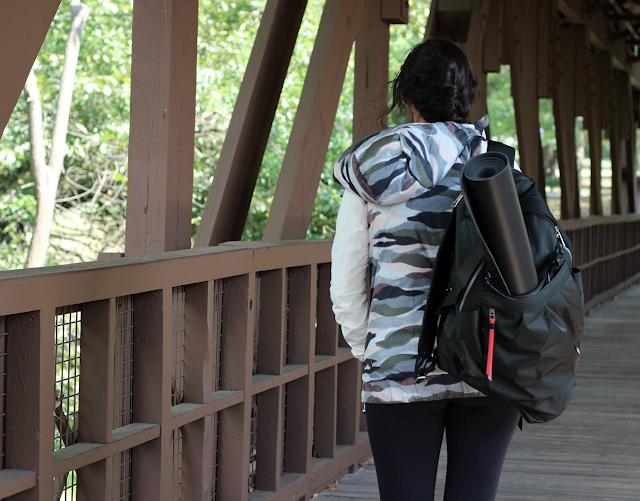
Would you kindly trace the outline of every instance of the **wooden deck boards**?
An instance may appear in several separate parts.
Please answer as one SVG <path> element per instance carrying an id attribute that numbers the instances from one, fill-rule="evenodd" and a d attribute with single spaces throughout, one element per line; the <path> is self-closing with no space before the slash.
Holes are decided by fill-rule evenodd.
<path id="1" fill-rule="evenodd" d="M 569 409 L 558 419 L 544 425 L 525 425 L 523 433 L 517 431 L 503 470 L 497 501 L 587 501 L 640 500 L 640 285 L 621 293 L 615 301 L 597 308 L 587 318 L 577 382 Z M 367 466 L 339 481 L 337 491 L 325 491 L 318 496 L 319 501 L 379 501 L 374 466 Z M 436 500 L 442 500 L 446 460 L 446 453 L 443 446 L 436 493 Z"/>

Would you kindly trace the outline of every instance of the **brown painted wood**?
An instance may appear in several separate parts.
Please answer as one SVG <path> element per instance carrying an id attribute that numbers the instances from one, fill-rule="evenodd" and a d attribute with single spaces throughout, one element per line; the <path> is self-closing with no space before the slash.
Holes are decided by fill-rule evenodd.
<path id="1" fill-rule="evenodd" d="M 575 218 L 580 217 L 577 165 L 576 158 L 575 129 L 575 103 L 574 99 L 575 87 L 575 52 L 576 28 L 572 26 L 555 26 L 558 34 L 554 68 L 553 103 L 558 149 L 558 158 L 560 171 L 561 193 L 561 213 L 563 218 Z"/>
<path id="2" fill-rule="evenodd" d="M 590 210 L 590 215 L 603 215 L 602 205 L 601 186 L 602 136 L 602 108 L 598 105 L 601 101 L 601 97 L 603 79 L 598 69 L 600 67 L 599 60 L 600 55 L 590 51 L 587 55 L 587 66 L 588 70 L 587 75 L 588 80 L 587 107 L 585 122 L 589 138 L 589 153 L 591 165 Z"/>
<path id="3" fill-rule="evenodd" d="M 537 23 L 538 34 L 537 39 L 537 98 L 551 98 L 551 67 L 550 59 L 551 53 L 550 49 L 552 36 L 551 29 L 552 18 L 551 11 L 551 0 L 539 0 Z"/>
<path id="4" fill-rule="evenodd" d="M 99 301 L 81 304 L 82 325 L 80 371 L 82 379 L 79 398 L 82 403 L 79 409 L 79 418 L 82 423 L 78 430 L 78 442 L 95 442 L 106 443 L 111 441 L 113 425 L 112 421 L 113 411 L 114 352 L 116 312 L 115 299 L 106 299 Z"/>
<path id="5" fill-rule="evenodd" d="M 284 268 L 260 272 L 260 289 L 261 293 L 260 302 L 259 329 L 258 370 L 259 374 L 282 374 L 283 366 L 286 323 L 286 281 Z"/>
<path id="6" fill-rule="evenodd" d="M 318 264 L 318 287 L 317 310 L 316 349 L 316 354 L 333 356 L 337 354 L 339 330 L 339 327 L 335 320 L 335 316 L 332 309 L 332 304 L 330 294 L 331 267 L 330 263 Z"/>
<path id="7" fill-rule="evenodd" d="M 135 482 L 132 482 L 132 496 L 136 498 L 164 500 L 170 494 L 171 482 L 171 431 L 168 425 L 170 421 L 171 383 L 171 369 L 162 370 L 171 367 L 172 325 L 172 288 L 168 288 L 139 294 L 134 297 L 134 336 L 133 421 L 161 424 L 160 437 L 133 449 L 133 459 Z"/>
<path id="8" fill-rule="evenodd" d="M 264 234 L 264 240 L 285 240 L 305 238 L 315 202 L 317 190 L 331 134 L 348 62 L 364 5 L 364 0 L 327 0 L 323 12 L 290 138 L 284 158 L 276 190 Z"/>
<path id="9" fill-rule="evenodd" d="M 381 9 L 394 7 L 399 10 L 399 3 L 405 3 L 397 0 L 387 1 L 374 1 L 367 2 L 361 18 L 355 45 L 354 103 L 353 112 L 353 138 L 355 142 L 388 126 L 386 118 L 379 118 L 388 106 L 389 56 L 389 20 L 383 19 Z"/>
<path id="10" fill-rule="evenodd" d="M 205 404 L 211 402 L 213 387 L 213 303 L 214 285 L 213 280 L 185 286 L 185 344 L 184 367 L 184 401 Z"/>
<path id="11" fill-rule="evenodd" d="M 337 406 L 338 378 L 337 374 L 338 366 L 334 366 L 322 371 L 316 372 L 315 377 L 314 431 L 314 456 L 326 458 L 334 458 L 336 454 Z"/>
<path id="12" fill-rule="evenodd" d="M 52 493 L 53 431 L 52 421 L 53 403 L 51 391 L 54 387 L 55 369 L 55 309 L 48 309 L 7 317 L 7 354 L 6 443 L 5 468 L 35 471 L 37 475 L 36 487 L 13 497 L 17 501 L 50 501 Z"/>
<path id="13" fill-rule="evenodd" d="M 381 0 L 381 16 L 384 21 L 395 24 L 408 24 L 409 20 L 409 2 L 406 0 Z M 370 2 L 372 10 L 377 10 L 377 6 L 373 5 L 378 2 L 375 0 Z"/>
<path id="14" fill-rule="evenodd" d="M 315 344 L 316 290 L 315 285 L 316 267 L 312 265 L 289 269 L 289 289 L 290 301 L 289 324 L 289 364 L 311 364 L 313 360 L 313 352 Z"/>
<path id="15" fill-rule="evenodd" d="M 221 384 L 223 389 L 234 389 L 243 391 L 246 397 L 250 392 L 253 357 L 252 345 L 256 281 L 254 273 L 224 279 L 223 335 L 224 339 Z M 243 402 L 220 412 L 220 431 L 219 444 L 220 458 L 225 458 L 218 465 L 218 494 L 221 501 L 246 501 L 248 496 L 249 440 L 251 413 L 251 399 L 245 397 Z"/>
<path id="16" fill-rule="evenodd" d="M 182 477 L 181 492 L 183 500 L 210 501 L 211 497 L 212 452 L 211 448 L 213 431 L 212 424 L 212 416 L 202 419 L 189 424 L 182 427 Z"/>
<path id="17" fill-rule="evenodd" d="M 4 499 L 32 488 L 36 486 L 36 473 L 32 471 L 4 469 L 0 471 L 0 498 Z"/>
<path id="18" fill-rule="evenodd" d="M 303 377 L 287 384 L 287 438 L 285 467 L 287 472 L 298 473 L 309 473 L 311 466 L 311 442 L 313 411 L 313 393 L 310 389 L 310 385 L 314 378 L 313 374 Z"/>
<path id="19" fill-rule="evenodd" d="M 353 359 L 338 366 L 338 385 L 337 408 L 337 444 L 357 445 L 359 434 L 360 403 L 359 380 L 361 376 L 360 365 L 357 360 Z"/>
<path id="20" fill-rule="evenodd" d="M 627 196 L 628 204 L 627 211 L 630 213 L 637 213 L 637 199 L 638 195 L 636 170 L 637 160 L 637 126 L 636 122 L 633 122 L 630 131 L 630 140 L 625 142 L 628 166 L 626 183 L 627 189 Z"/>
<path id="21" fill-rule="evenodd" d="M 215 172 L 215 176 L 196 235 L 195 246 L 201 247 L 241 238 L 254 189 L 289 63 L 306 5 L 306 0 L 268 0 L 247 67 Z"/>
<path id="22" fill-rule="evenodd" d="M 612 107 L 612 126 L 610 133 L 611 181 L 611 214 L 623 214 L 623 182 L 622 175 L 624 147 L 624 139 L 622 133 L 622 123 L 621 116 L 624 112 L 624 95 L 625 87 L 624 82 L 625 76 L 618 72 L 613 72 L 612 77 L 613 88 Z"/>
<path id="23" fill-rule="evenodd" d="M 53 477 L 58 476 L 73 470 L 78 470 L 84 467 L 109 458 L 114 455 L 129 449 L 133 449 L 158 438 L 160 434 L 160 425 L 145 423 L 134 423 L 114 430 L 112 442 L 105 444 L 84 442 L 65 447 L 53 453 Z"/>
<path id="24" fill-rule="evenodd" d="M 587 31 L 584 26 L 577 26 L 575 29 L 576 33 L 575 62 L 575 81 L 576 85 L 574 94 L 575 98 L 575 112 L 576 116 L 585 116 L 586 112 L 588 84 L 587 71 L 587 63 L 586 56 L 588 48 L 588 40 Z"/>
<path id="25" fill-rule="evenodd" d="M 258 395 L 257 400 L 258 417 L 257 424 L 257 449 L 256 486 L 257 490 L 278 491 L 280 487 L 282 468 L 282 387 L 280 386 Z"/>
<path id="26" fill-rule="evenodd" d="M 483 64 L 482 68 L 485 73 L 492 72 L 500 72 L 500 50 L 503 35 L 502 31 L 501 12 L 501 0 L 490 0 L 490 4 L 488 14 L 486 27 L 483 44 Z"/>
<path id="27" fill-rule="evenodd" d="M 60 0 L 37 0 L 30 2 L 7 2 L 3 4 L 0 20 L 0 72 L 3 76 L 0 86 L 0 137 L 3 133 L 16 104 L 22 92 L 24 84 L 46 36 L 47 32 L 60 4 Z"/>
<path id="28" fill-rule="evenodd" d="M 539 129 L 539 111 L 537 94 L 537 67 L 538 59 L 537 55 L 539 34 L 537 28 L 537 2 L 533 0 L 505 0 L 505 33 L 508 50 L 508 58 L 511 70 L 512 93 L 514 101 L 519 150 L 520 156 L 519 161 L 522 172 L 535 180 L 539 191 L 544 195 L 545 191 L 545 174 L 541 166 L 540 156 L 541 152 Z"/>
<path id="29" fill-rule="evenodd" d="M 79 419 L 82 424 L 78 430 L 78 442 L 110 443 L 112 437 L 113 417 L 114 356 L 116 311 L 115 298 L 81 304 L 82 329 L 80 367 L 81 381 L 79 398 L 82 403 L 79 409 Z M 78 497 L 89 497 L 98 501 L 111 501 L 111 457 L 78 470 Z"/>
<path id="30" fill-rule="evenodd" d="M 145 255 L 190 248 L 192 207 L 196 79 L 198 12 L 198 0 L 169 0 L 162 2 L 151 0 L 136 0 L 133 11 L 133 22 L 131 112 L 129 152 L 127 218 L 125 250 L 127 256 Z"/>

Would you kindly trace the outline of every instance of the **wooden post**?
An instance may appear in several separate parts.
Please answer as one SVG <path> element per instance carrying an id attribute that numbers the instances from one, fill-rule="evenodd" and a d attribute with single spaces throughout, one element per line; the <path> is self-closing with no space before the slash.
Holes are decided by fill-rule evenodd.
<path id="1" fill-rule="evenodd" d="M 327 369 L 315 373 L 314 424 L 314 451 L 315 455 L 325 458 L 334 458 L 336 454 L 337 436 L 337 405 L 338 383 L 338 367 L 334 366 Z"/>
<path id="2" fill-rule="evenodd" d="M 381 17 L 382 1 L 367 1 L 360 23 L 355 45 L 354 105 L 353 110 L 353 138 L 355 142 L 387 126 L 387 121 L 385 116 L 378 126 L 378 117 L 388 106 L 389 54 L 389 22 Z"/>
<path id="3" fill-rule="evenodd" d="M 321 174 L 331 134 L 348 62 L 364 5 L 364 0 L 327 0 L 324 9 L 299 104 L 266 227 L 263 240 L 274 241 L 305 238 L 313 210 Z"/>
<path id="4" fill-rule="evenodd" d="M 598 64 L 600 55 L 590 50 L 587 54 L 587 80 L 588 78 L 587 94 L 586 127 L 588 131 L 589 141 L 589 149 L 591 165 L 590 210 L 590 215 L 602 215 L 601 178 L 602 142 L 602 108 L 598 105 L 601 101 L 600 97 L 602 90 L 602 77 L 600 73 L 597 69 L 600 65 Z"/>
<path id="5" fill-rule="evenodd" d="M 227 241 L 240 240 L 245 223 L 275 113 L 307 1 L 303 0 L 268 0 L 241 86 L 216 169 L 214 179 L 196 235 L 195 247 L 214 245 Z"/>
<path id="6" fill-rule="evenodd" d="M 579 189 L 576 156 L 575 131 L 575 64 L 576 28 L 572 26 L 563 26 L 555 25 L 558 34 L 556 48 L 554 68 L 553 105 L 556 128 L 560 172 L 561 192 L 561 213 L 563 219 L 580 218 Z"/>
<path id="7" fill-rule="evenodd" d="M 637 124 L 633 121 L 630 132 L 630 139 L 626 142 L 627 154 L 627 175 L 628 203 L 628 213 L 636 213 L 637 201 L 637 178 L 636 173 L 637 151 Z"/>
<path id="8" fill-rule="evenodd" d="M 511 69 L 511 83 L 514 102 L 520 160 L 520 166 L 523 172 L 534 180 L 541 194 L 545 195 L 545 175 L 540 158 L 541 152 L 539 125 L 538 93 L 537 88 L 538 39 L 539 35 L 537 30 L 538 6 L 536 0 L 505 0 L 505 28 L 506 44 L 508 48 L 508 58 Z"/>
<path id="9" fill-rule="evenodd" d="M 127 257 L 191 248 L 191 230 L 193 175 L 198 13 L 198 0 L 137 0 L 134 4 L 130 141 L 129 148 L 129 178 L 126 214 L 127 218 L 125 249 Z"/>
<path id="10" fill-rule="evenodd" d="M 286 299 L 286 270 L 281 269 L 260 272 L 260 284 L 261 296 L 260 300 L 259 331 L 260 337 L 258 355 L 258 372 L 264 374 L 282 374 L 283 366 L 286 323 L 285 319 Z"/>
<path id="11" fill-rule="evenodd" d="M 185 286 L 185 313 L 184 402 L 195 403 L 208 403 L 212 401 L 213 381 L 213 315 L 214 281 L 209 281 Z M 183 499 L 208 501 L 211 496 L 212 453 L 211 448 L 214 424 L 211 415 L 182 427 L 182 493 Z"/>
<path id="12" fill-rule="evenodd" d="M 329 262 L 318 265 L 318 309 L 317 313 L 318 319 L 316 333 L 316 354 L 333 356 L 337 354 L 339 331 L 339 326 L 336 322 L 332 307 L 330 295 L 331 265 Z"/>
<path id="13" fill-rule="evenodd" d="M 624 107 L 624 75 L 619 72 L 612 69 L 613 96 L 611 113 L 612 123 L 610 133 L 611 169 L 611 192 L 612 196 L 611 203 L 611 214 L 623 214 L 623 204 L 622 200 L 623 192 L 623 185 L 622 172 L 624 148 L 624 140 L 622 132 L 622 128 L 621 115 L 625 113 Z"/>
<path id="14" fill-rule="evenodd" d="M 0 16 L 0 73 L 3 77 L 0 81 L 0 139 L 3 133 L 16 104 L 22 92 L 24 84 L 47 34 L 50 25 L 60 4 L 60 0 L 34 0 L 27 2 L 4 2 L 2 8 L 2 16 Z"/>
<path id="15" fill-rule="evenodd" d="M 257 490 L 274 491 L 279 491 L 282 468 L 282 403 L 283 395 L 281 385 L 258 395 L 257 406 L 258 419 L 257 424 L 257 449 L 256 470 L 257 474 L 256 481 Z"/>
<path id="16" fill-rule="evenodd" d="M 165 289 L 134 295 L 134 338 L 133 417 L 134 422 L 156 423 L 161 425 L 160 437 L 133 449 L 133 467 L 132 498 L 139 499 L 168 500 L 171 493 L 171 421 L 171 371 L 163 368 L 171 367 L 172 325 L 172 288 Z"/>
<path id="17" fill-rule="evenodd" d="M 248 477 L 250 444 L 251 406 L 251 385 L 253 357 L 251 346 L 253 340 L 256 279 L 254 273 L 224 279 L 223 336 L 225 340 L 223 352 L 221 387 L 226 390 L 239 390 L 244 392 L 243 402 L 220 412 L 220 428 L 219 445 L 220 457 L 225 459 L 218 465 L 218 495 L 221 501 L 246 501 L 248 497 Z"/>
<path id="18" fill-rule="evenodd" d="M 7 317 L 7 350 L 6 445 L 5 468 L 36 471 L 37 482 L 35 487 L 14 497 L 15 501 L 51 501 L 52 491 L 52 474 L 54 441 L 53 432 L 53 391 L 55 378 L 55 309 L 48 309 Z"/>
<path id="19" fill-rule="evenodd" d="M 337 443 L 344 444 L 354 445 L 358 443 L 359 430 L 360 426 L 359 422 L 361 405 L 360 406 L 359 387 L 360 367 L 357 360 L 353 359 L 338 365 L 338 372 L 337 424 Z"/>
<path id="20" fill-rule="evenodd" d="M 290 334 L 289 363 L 294 364 L 304 364 L 309 366 L 309 375 L 288 383 L 287 412 L 287 447 L 286 468 L 287 472 L 302 473 L 310 473 L 311 469 L 313 413 L 314 398 L 313 391 L 315 380 L 313 368 L 314 364 L 315 330 L 316 281 L 311 277 L 317 276 L 317 269 L 315 265 L 291 268 L 289 272 L 290 310 L 289 328 Z"/>
<path id="21" fill-rule="evenodd" d="M 113 417 L 114 353 L 116 313 L 115 298 L 81 304 L 82 326 L 80 369 L 82 376 L 79 399 L 82 403 L 79 409 L 79 418 L 81 425 L 78 431 L 78 442 L 88 442 L 109 443 L 112 439 Z M 98 501 L 111 501 L 111 457 L 78 469 L 78 499 L 90 499 Z"/>

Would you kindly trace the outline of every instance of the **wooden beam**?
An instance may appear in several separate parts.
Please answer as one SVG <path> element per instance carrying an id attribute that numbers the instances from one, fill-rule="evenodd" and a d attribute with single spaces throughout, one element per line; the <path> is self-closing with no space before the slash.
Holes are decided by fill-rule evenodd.
<path id="1" fill-rule="evenodd" d="M 590 43 L 596 48 L 600 50 L 608 50 L 609 43 L 608 38 L 608 32 L 609 34 L 607 17 L 602 10 L 596 10 L 585 13 L 585 21 L 588 31 Z"/>
<path id="2" fill-rule="evenodd" d="M 603 91 L 603 78 L 598 68 L 600 67 L 599 60 L 601 56 L 593 51 L 587 51 L 587 108 L 585 118 L 585 124 L 588 131 L 591 168 L 590 205 L 590 215 L 603 215 L 601 191 L 601 171 L 602 149 L 602 107 L 598 105 L 601 101 L 600 95 Z"/>
<path id="3" fill-rule="evenodd" d="M 191 247 L 191 232 L 197 51 L 198 0 L 167 0 L 163 2 L 152 0 L 137 0 L 134 5 L 133 18 L 131 113 L 125 252 L 127 256 L 155 254 Z"/>
<path id="4" fill-rule="evenodd" d="M 627 160 L 627 177 L 626 182 L 628 193 L 627 200 L 628 202 L 627 213 L 637 213 L 637 191 L 638 193 L 636 172 L 637 164 L 637 124 L 633 122 L 631 129 L 631 138 L 626 142 Z"/>
<path id="5" fill-rule="evenodd" d="M 106 299 L 81 305 L 82 323 L 80 370 L 82 377 L 79 397 L 82 404 L 79 409 L 79 419 L 82 424 L 79 428 L 78 442 L 110 443 L 112 439 L 113 419 L 114 355 L 116 314 L 115 299 Z M 112 463 L 109 457 L 78 470 L 78 496 L 103 501 L 111 500 Z"/>
<path id="6" fill-rule="evenodd" d="M 539 114 L 537 92 L 537 52 L 538 48 L 537 15 L 538 6 L 536 0 L 505 0 L 505 33 L 508 49 L 508 58 L 511 69 L 511 83 L 514 102 L 520 161 L 520 166 L 523 172 L 536 181 L 536 185 L 541 193 L 545 194 L 545 178 L 544 171 L 541 166 L 541 149 L 539 129 Z"/>
<path id="7" fill-rule="evenodd" d="M 570 23 L 576 24 L 580 24 L 584 23 L 583 10 L 583 0 L 559 0 L 558 4 L 558 8 L 561 13 L 565 16 Z"/>
<path id="8" fill-rule="evenodd" d="M 380 1 L 367 2 L 362 15 L 355 45 L 354 105 L 353 110 L 353 140 L 357 141 L 387 126 L 386 116 L 382 119 L 381 128 L 378 124 L 378 117 L 388 106 L 389 54 L 389 22 L 382 18 Z"/>
<path id="9" fill-rule="evenodd" d="M 388 23 L 395 24 L 408 24 L 409 20 L 409 2 L 406 0 L 372 0 L 366 7 L 377 11 L 379 5 L 381 8 L 381 18 Z"/>
<path id="10" fill-rule="evenodd" d="M 483 44 L 483 64 L 482 68 L 484 72 L 500 72 L 500 49 L 502 42 L 503 33 L 502 28 L 503 23 L 501 17 L 502 9 L 501 0 L 489 0 L 490 4 L 487 16 L 487 22 Z"/>
<path id="11" fill-rule="evenodd" d="M 472 104 L 470 112 L 470 118 L 472 122 L 478 120 L 488 113 L 487 102 L 487 77 L 483 70 L 483 57 L 484 37 L 488 19 L 488 15 L 490 7 L 490 0 L 473 1 L 468 30 L 465 43 L 462 48 L 468 57 L 480 85 L 480 91 L 479 98 Z"/>
<path id="12" fill-rule="evenodd" d="M 26 2 L 18 1 L 3 2 L 0 20 L 0 73 L 1 77 L 0 83 L 0 137 L 1 137 L 17 102 L 22 92 L 24 84 L 42 45 L 51 23 L 60 4 L 60 0 L 34 0 Z"/>
<path id="13" fill-rule="evenodd" d="M 613 89 L 612 126 L 610 136 L 611 164 L 611 182 L 612 186 L 611 191 L 611 214 L 624 214 L 626 208 L 623 203 L 623 177 L 622 173 L 624 160 L 623 157 L 626 153 L 624 144 L 623 125 L 623 117 L 628 111 L 625 107 L 625 95 L 627 90 L 628 80 L 628 75 L 618 71 L 613 71 Z"/>
<path id="14" fill-rule="evenodd" d="M 172 365 L 172 287 L 134 295 L 134 335 L 133 394 L 137 396 L 133 400 L 133 422 L 160 424 L 161 429 L 159 438 L 152 440 L 134 448 L 132 454 L 135 471 L 136 481 L 132 483 L 132 497 L 136 498 L 164 500 L 171 489 L 172 474 L 171 413 L 171 370 L 162 369 Z"/>
<path id="15" fill-rule="evenodd" d="M 575 62 L 576 30 L 574 26 L 555 26 L 558 34 L 554 68 L 553 104 L 558 150 L 558 156 L 560 171 L 561 193 L 561 213 L 563 219 L 580 218 L 578 173 L 577 168 L 575 134 Z"/>
<path id="16" fill-rule="evenodd" d="M 351 50 L 354 43 L 365 0 L 327 0 L 324 9 L 289 142 L 285 155 L 263 239 L 269 241 L 300 239 L 305 238 L 313 210 L 321 174 L 324 163 Z"/>
<path id="17" fill-rule="evenodd" d="M 283 85 L 307 2 L 307 0 L 269 0 L 266 6 L 241 86 L 215 172 L 214 178 L 196 235 L 194 247 L 214 245 L 227 241 L 240 240 L 242 235 L 256 183 Z"/>
<path id="18" fill-rule="evenodd" d="M 7 318 L 7 365 L 6 386 L 7 390 L 6 403 L 6 446 L 5 467 L 11 469 L 35 471 L 37 475 L 36 487 L 16 496 L 21 501 L 50 501 L 52 495 L 53 437 L 53 394 L 55 371 L 55 309 L 50 309 L 14 315 Z"/>
<path id="19" fill-rule="evenodd" d="M 540 0 L 538 10 L 537 25 L 538 23 L 537 66 L 537 98 L 551 98 L 551 60 L 552 30 L 551 30 L 553 18 L 552 11 L 552 0 Z"/>
<path id="20" fill-rule="evenodd" d="M 586 56 L 588 48 L 588 40 L 586 28 L 583 26 L 576 26 L 575 29 L 576 34 L 575 37 L 575 99 L 574 103 L 576 116 L 585 116 L 586 110 L 586 101 L 588 82 L 586 64 Z"/>

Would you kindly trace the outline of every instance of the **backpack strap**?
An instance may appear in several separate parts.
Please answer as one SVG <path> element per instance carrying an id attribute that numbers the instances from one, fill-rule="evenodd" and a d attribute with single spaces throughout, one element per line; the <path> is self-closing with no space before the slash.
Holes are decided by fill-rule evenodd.
<path id="1" fill-rule="evenodd" d="M 512 168 L 514 167 L 515 157 L 515 149 L 503 143 L 495 141 L 488 140 L 488 145 L 487 152 L 496 152 L 503 153 L 508 159 Z"/>

